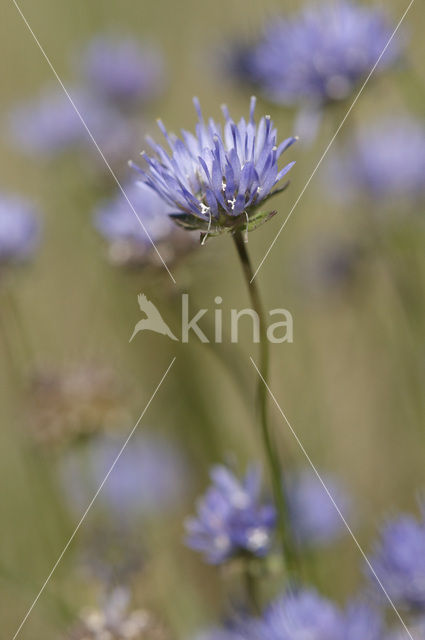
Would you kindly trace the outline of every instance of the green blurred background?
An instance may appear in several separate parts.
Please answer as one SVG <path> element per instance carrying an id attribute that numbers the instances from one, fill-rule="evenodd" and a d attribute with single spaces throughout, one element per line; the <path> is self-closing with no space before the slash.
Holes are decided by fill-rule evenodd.
<path id="1" fill-rule="evenodd" d="M 37 368 L 57 368 L 80 362 L 96 362 L 112 368 L 124 391 L 130 431 L 173 356 L 178 359 L 139 428 L 173 434 L 185 447 L 194 480 L 187 506 L 172 521 L 153 523 L 152 555 L 147 576 L 136 585 L 136 602 L 154 608 L 181 637 L 216 619 L 223 600 L 223 588 L 216 570 L 207 567 L 182 545 L 182 518 L 193 509 L 193 499 L 204 488 L 209 464 L 235 454 L 241 463 L 261 457 L 254 405 L 256 374 L 248 358 L 257 352 L 247 333 L 240 345 L 178 345 L 160 336 L 143 335 L 129 345 L 128 336 L 139 317 L 136 295 L 141 291 L 156 302 L 173 327 L 179 318 L 180 292 L 189 290 L 193 306 L 213 309 L 215 296 L 222 296 L 224 309 L 247 307 L 247 295 L 231 239 L 214 239 L 174 269 L 176 288 L 165 273 L 128 272 L 113 268 L 106 260 L 104 245 L 92 227 L 92 210 L 97 201 L 86 163 L 76 161 L 34 162 L 13 151 L 4 134 L 0 149 L 2 189 L 22 193 L 35 199 L 44 215 L 44 241 L 35 263 L 14 276 L 13 292 Z M 395 510 L 414 507 L 418 493 L 424 488 L 425 404 L 424 278 L 423 231 L 408 222 L 389 234 L 375 233 L 370 202 L 354 209 L 335 205 L 318 173 L 257 276 L 266 308 L 286 307 L 294 316 L 294 344 L 272 345 L 272 390 L 317 467 L 338 473 L 355 497 L 355 524 L 360 543 L 367 549 L 380 521 Z M 257 33 L 263 20 L 275 10 L 295 7 L 299 3 L 245 0 L 193 0 L 144 2 L 103 0 L 23 0 L 20 6 L 65 85 L 74 83 L 70 68 L 71 53 L 95 34 L 111 28 L 159 43 L 165 55 L 168 83 L 165 95 L 143 118 L 147 130 L 156 135 L 155 117 L 161 116 L 170 129 L 192 128 L 195 119 L 191 99 L 197 94 L 206 113 L 218 118 L 220 104 L 226 101 L 235 117 L 248 111 L 248 97 L 220 76 L 213 58 L 231 38 Z M 0 352 L 0 510 L 2 517 L 0 540 L 0 613 L 4 638 L 12 636 L 76 524 L 62 506 L 61 495 L 51 476 L 53 462 L 48 453 L 27 451 L 29 413 L 26 384 L 11 369 L 3 341 Z M 0 29 L 2 110 L 5 115 L 15 103 L 33 96 L 43 86 L 56 81 L 12 2 L 4 2 Z M 58 639 L 84 605 L 96 603 L 96 586 L 79 573 L 76 561 L 79 543 L 77 536 L 19 637 Z M 289 189 L 275 201 L 280 215 L 250 237 L 249 248 L 254 264 L 258 264 L 311 173 L 344 112 L 327 116 L 313 148 L 293 147 L 286 157 L 297 160 Z M 314 254 L 322 239 L 329 243 L 366 239 L 374 245 L 370 256 L 343 286 L 324 288 L 304 274 L 314 271 Z M 415 91 L 407 92 L 403 70 L 371 81 L 346 125 L 346 129 L 400 107 L 424 116 L 425 103 Z M 362 582 L 362 563 L 353 541 L 349 537 L 319 556 L 312 580 L 340 602 Z M 418 1 L 406 21 L 409 61 L 423 79 L 425 9 Z M 305 460 L 282 417 L 272 408 L 272 418 L 285 461 L 304 466 Z M 293 113 L 271 109 L 281 138 L 292 135 Z M 406 2 L 392 0 L 390 9 L 396 23 L 405 8 Z M 13 321 L 9 347 L 19 351 L 21 342 Z M 270 112 L 270 107 L 259 102 L 258 113 Z M 108 178 L 104 190 L 114 192 L 113 180 Z M 239 382 L 235 384 L 229 364 L 238 372 Z M 334 146 L 344 143 L 344 131 Z"/>

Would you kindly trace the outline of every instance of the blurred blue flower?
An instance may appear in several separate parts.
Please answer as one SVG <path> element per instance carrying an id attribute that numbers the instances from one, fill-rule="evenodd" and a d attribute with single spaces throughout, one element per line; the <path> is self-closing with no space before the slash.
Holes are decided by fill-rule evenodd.
<path id="1" fill-rule="evenodd" d="M 306 470 L 299 473 L 287 474 L 286 480 L 286 491 L 290 521 L 294 537 L 301 546 L 317 546 L 329 544 L 346 532 L 345 525 L 323 486 L 313 471 Z M 352 510 L 351 500 L 337 477 L 330 474 L 323 474 L 322 477 L 327 488 L 344 516 L 348 517 Z"/>
<path id="2" fill-rule="evenodd" d="M 147 45 L 141 45 L 139 41 L 130 37 L 121 37 L 115 34 L 96 36 L 90 43 L 83 55 L 82 64 L 84 74 L 91 89 L 104 99 L 110 100 L 120 106 L 131 106 L 135 104 L 145 103 L 158 97 L 164 87 L 164 71 L 162 57 L 156 49 Z"/>
<path id="3" fill-rule="evenodd" d="M 25 261 L 31 257 L 39 244 L 41 228 L 39 219 L 32 203 L 18 196 L 4 193 L 0 195 L 0 265 Z"/>
<path id="4" fill-rule="evenodd" d="M 425 610 L 425 517 L 420 522 L 411 516 L 403 515 L 388 522 L 382 529 L 380 538 L 375 551 L 371 559 L 371 563 L 376 573 L 396 606 L 404 606 L 416 610 Z M 369 577 L 378 594 L 382 595 L 380 587 L 377 583 L 375 578 L 370 572 Z"/>
<path id="5" fill-rule="evenodd" d="M 250 620 L 242 622 L 238 621 L 230 624 L 226 627 L 213 627 L 203 631 L 195 635 L 194 640 L 254 640 L 254 638 L 251 627 Z"/>
<path id="6" fill-rule="evenodd" d="M 322 597 L 313 590 L 302 590 L 294 592 L 290 592 L 277 598 L 264 613 L 261 619 L 252 623 L 253 637 L 258 640 L 319 640 L 339 640 L 343 639 L 344 624 L 343 615 L 332 602 Z"/>
<path id="7" fill-rule="evenodd" d="M 197 516 L 186 520 L 187 546 L 204 554 L 206 561 L 212 564 L 220 564 L 231 558 L 239 555 L 250 554 L 254 556 L 264 556 L 269 550 L 276 517 L 274 506 L 260 503 L 261 477 L 259 470 L 253 467 L 249 469 L 242 481 L 224 466 L 214 466 L 211 472 L 212 485 L 198 504 Z"/>
<path id="8" fill-rule="evenodd" d="M 97 501 L 105 511 L 114 517 L 135 518 L 142 515 L 159 513 L 174 509 L 184 500 L 188 485 L 188 476 L 183 456 L 173 443 L 158 436 L 144 434 L 134 435 L 127 445 L 102 489 Z M 74 447 L 62 458 L 60 470 L 63 487 L 71 507 L 78 513 L 82 512 L 87 506 L 111 467 L 123 444 L 125 437 L 117 435 L 103 435 L 92 439 L 84 446 Z"/>
<path id="9" fill-rule="evenodd" d="M 106 203 L 96 211 L 94 220 L 96 228 L 109 243 L 110 247 L 109 255 L 112 262 L 118 264 L 143 264 L 156 263 L 159 259 L 146 231 L 161 253 L 169 263 L 199 244 L 196 236 L 182 231 L 172 221 L 168 215 L 174 210 L 159 197 L 157 193 L 143 183 L 133 183 L 123 188 L 146 230 L 144 230 L 139 220 L 121 192 L 111 201 Z"/>
<path id="10" fill-rule="evenodd" d="M 85 146 L 94 151 L 93 145 L 86 130 L 65 93 L 60 89 L 47 89 L 37 99 L 18 106 L 11 113 L 9 119 L 9 134 L 19 150 L 30 155 L 49 157 Z M 81 89 L 70 90 L 70 95 L 89 129 L 107 157 L 121 154 L 133 144 L 127 123 L 117 112 Z"/>
<path id="11" fill-rule="evenodd" d="M 406 198 L 413 199 L 425 196 L 425 126 L 422 122 L 408 116 L 382 118 L 361 129 L 345 147 L 344 151 L 335 152 L 328 164 L 327 180 L 332 186 L 332 191 L 340 199 L 355 199 L 365 192 L 370 198 L 392 200 Z"/>
<path id="12" fill-rule="evenodd" d="M 366 262 L 367 256 L 366 248 L 358 242 L 348 240 L 336 234 L 326 235 L 316 232 L 303 243 L 304 252 L 298 250 L 294 260 L 294 267 L 297 271 L 299 283 L 304 292 L 308 294 L 307 298 L 309 305 L 313 300 L 323 298 L 325 294 L 340 294 L 351 288 L 356 282 L 363 266 Z"/>
<path id="13" fill-rule="evenodd" d="M 412 636 L 416 640 L 425 640 L 425 620 L 420 618 L 415 620 L 409 620 L 408 629 L 409 633 L 402 627 L 394 629 L 385 635 L 384 640 L 412 640 Z"/>
<path id="14" fill-rule="evenodd" d="M 346 609 L 344 617 L 344 627 L 343 640 L 382 640 L 384 627 L 383 619 L 379 611 L 364 600 L 359 598 L 349 603 Z"/>
<path id="15" fill-rule="evenodd" d="M 242 118 L 237 124 L 232 120 L 225 105 L 222 110 L 225 118 L 224 135 L 220 125 L 211 119 L 205 124 L 198 101 L 194 100 L 199 119 L 195 136 L 186 131 L 182 131 L 182 140 L 169 134 L 160 120 L 159 126 L 171 150 L 171 154 L 148 137 L 148 141 L 157 157 L 142 154 L 148 165 L 147 169 L 138 169 L 145 183 L 152 187 L 177 212 L 171 216 L 179 224 L 188 229 L 199 229 L 208 235 L 217 235 L 226 231 L 253 230 L 272 215 L 257 211 L 258 207 L 279 190 L 272 190 L 288 172 L 294 163 L 289 164 L 279 171 L 278 160 L 282 153 L 295 142 L 295 138 L 289 138 L 277 146 L 277 133 L 269 116 L 262 118 L 257 126 L 254 121 L 255 98 L 251 98 L 250 121 Z"/>
<path id="16" fill-rule="evenodd" d="M 342 0 L 335 2 L 326 2 L 308 6 L 292 17 L 275 17 L 266 27 L 265 32 L 256 46 L 246 48 L 244 53 L 239 48 L 236 52 L 236 69 L 242 69 L 242 79 L 249 79 L 266 98 L 278 104 L 290 106 L 299 105 L 321 105 L 349 97 L 362 80 L 372 69 L 391 37 L 392 29 L 382 11 L 347 0 Z M 381 71 L 394 63 L 400 55 L 401 46 L 393 41 L 383 57 L 377 70 Z"/>
<path id="17" fill-rule="evenodd" d="M 259 618 L 252 618 L 241 615 L 224 627 L 212 628 L 196 636 L 196 640 L 383 640 L 384 621 L 377 610 L 361 599 L 350 601 L 344 613 L 330 601 L 322 597 L 313 590 L 302 589 L 290 592 L 277 598 Z"/>

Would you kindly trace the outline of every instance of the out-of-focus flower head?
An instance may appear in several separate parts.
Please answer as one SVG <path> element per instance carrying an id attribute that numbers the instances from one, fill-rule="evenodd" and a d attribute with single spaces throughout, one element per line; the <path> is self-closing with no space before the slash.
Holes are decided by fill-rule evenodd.
<path id="1" fill-rule="evenodd" d="M 144 182 L 153 188 L 176 212 L 170 215 L 176 223 L 188 229 L 198 229 L 206 236 L 238 231 L 251 231 L 271 217 L 275 212 L 260 212 L 259 208 L 270 197 L 280 190 L 274 188 L 292 167 L 293 162 L 278 170 L 278 161 L 283 152 L 295 142 L 296 138 L 290 138 L 277 145 L 277 133 L 269 116 L 262 118 L 258 125 L 254 122 L 255 98 L 252 98 L 248 123 L 243 117 L 237 124 L 232 120 L 227 108 L 222 107 L 225 120 L 224 131 L 212 118 L 206 123 L 203 118 L 198 100 L 194 100 L 199 119 L 194 135 L 182 129 L 182 139 L 168 133 L 160 120 L 159 126 L 170 148 L 170 153 L 148 137 L 148 142 L 156 155 L 142 154 L 148 165 L 147 169 L 138 168 Z"/>
<path id="2" fill-rule="evenodd" d="M 241 622 L 237 620 L 236 624 L 231 623 L 228 627 L 215 627 L 202 631 L 195 636 L 194 640 L 254 640 L 254 635 L 251 629 L 250 621 L 246 622 L 246 621 Z"/>
<path id="3" fill-rule="evenodd" d="M 371 561 L 373 568 L 395 605 L 425 612 L 425 516 L 419 521 L 412 516 L 403 515 L 389 521 L 382 529 L 381 534 Z M 369 574 L 371 583 L 376 589 L 378 596 L 383 594 L 373 575 Z"/>
<path id="4" fill-rule="evenodd" d="M 425 640 L 425 619 L 418 618 L 420 619 L 415 618 L 414 620 L 409 620 L 408 627 L 408 631 L 404 628 L 400 626 L 400 627 L 387 633 L 384 637 L 384 640 L 411 640 L 413 636 L 414 640 Z"/>
<path id="5" fill-rule="evenodd" d="M 123 588 L 116 588 L 107 598 L 102 608 L 83 611 L 80 623 L 67 635 L 68 640 L 165 640 L 167 634 L 163 625 L 159 623 L 149 611 L 141 610 L 128 611 L 130 596 L 129 592 Z"/>
<path id="6" fill-rule="evenodd" d="M 243 479 L 239 480 L 227 467 L 219 465 L 214 467 L 211 472 L 212 485 L 198 503 L 197 516 L 186 519 L 187 545 L 191 548 L 202 553 L 207 561 L 212 564 L 220 564 L 232 558 L 243 555 L 264 556 L 269 551 L 276 518 L 275 508 L 271 505 L 261 502 L 261 476 L 258 468 L 250 468 Z"/>
<path id="7" fill-rule="evenodd" d="M 384 626 L 382 617 L 378 611 L 361 599 L 350 601 L 344 613 L 330 601 L 322 597 L 315 590 L 303 589 L 289 592 L 279 597 L 257 618 L 241 616 L 231 621 L 226 627 L 210 629 L 196 636 L 196 640 L 383 640 L 383 632 Z"/>
<path id="8" fill-rule="evenodd" d="M 83 55 L 82 64 L 83 72 L 91 89 L 102 98 L 110 100 L 120 106 L 129 106 L 146 103 L 158 97 L 164 86 L 164 67 L 162 58 L 158 50 L 131 37 L 122 37 L 116 34 L 100 35 L 93 38 Z"/>
<path id="9" fill-rule="evenodd" d="M 84 126 L 66 94 L 60 89 L 48 89 L 33 101 L 17 106 L 9 116 L 9 130 L 12 141 L 19 150 L 30 155 L 49 157 L 83 147 L 93 151 L 94 146 Z M 95 139 L 109 159 L 113 156 L 123 155 L 125 148 L 129 154 L 132 141 L 128 126 L 124 118 L 115 110 L 91 95 L 86 90 L 76 89 L 70 91 L 71 98 Z"/>
<path id="10" fill-rule="evenodd" d="M 344 632 L 342 638 L 344 640 L 382 640 L 383 637 L 384 625 L 382 616 L 377 609 L 360 597 L 348 603 L 344 617 Z"/>
<path id="11" fill-rule="evenodd" d="M 115 377 L 110 369 L 92 365 L 80 365 L 61 371 L 39 371 L 33 376 L 30 398 L 30 414 L 29 421 L 34 438 L 40 444 L 52 447 L 62 446 L 85 439 L 104 429 L 117 425 L 128 417 L 123 408 L 123 400 Z"/>
<path id="12" fill-rule="evenodd" d="M 329 544 L 346 532 L 345 525 L 326 491 L 314 472 L 309 470 L 289 475 L 285 479 L 286 484 L 285 489 L 287 498 L 290 521 L 294 537 L 301 546 L 317 546 Z M 326 486 L 345 518 L 351 512 L 352 508 L 351 500 L 339 480 L 331 474 L 323 474 L 323 479 Z"/>
<path id="13" fill-rule="evenodd" d="M 333 191 L 339 199 L 355 199 L 365 193 L 372 198 L 392 202 L 407 198 L 411 201 L 425 196 L 425 127 L 422 122 L 408 116 L 382 118 L 361 129 L 346 145 L 344 151 L 334 153 L 328 164 L 327 180 L 335 187 Z"/>
<path id="14" fill-rule="evenodd" d="M 313 590 L 299 590 L 301 591 L 290 592 L 279 597 L 271 604 L 260 619 L 252 622 L 252 638 L 264 640 L 311 640 L 339 640 L 343 639 L 344 622 L 343 615 L 332 602 L 322 597 Z"/>
<path id="15" fill-rule="evenodd" d="M 144 515 L 155 515 L 175 510 L 185 498 L 188 486 L 188 473 L 183 455 L 174 443 L 162 437 L 144 433 L 133 436 L 126 446 L 103 488 L 97 500 L 104 513 L 112 518 L 121 517 L 135 520 Z M 61 475 L 63 487 L 71 507 L 79 513 L 87 506 L 113 464 L 125 440 L 125 435 L 111 434 L 102 434 L 88 442 L 85 447 L 71 449 L 61 460 Z"/>
<path id="16" fill-rule="evenodd" d="M 137 215 L 132 210 L 126 198 L 121 193 L 113 200 L 100 207 L 95 214 L 95 226 L 109 244 L 109 256 L 112 263 L 120 265 L 133 265 L 162 264 L 152 243 L 153 242 L 164 259 L 170 263 L 181 257 L 199 244 L 197 236 L 183 231 L 176 226 L 168 215 L 174 210 L 148 186 L 143 183 L 133 183 L 123 188 Z"/>
<path id="17" fill-rule="evenodd" d="M 362 5 L 350 0 L 339 0 L 335 2 L 326 2 L 308 6 L 294 16 L 276 17 L 266 25 L 265 31 L 256 46 L 236 50 L 236 61 L 232 69 L 242 69 L 242 80 L 250 80 L 266 98 L 278 104 L 290 106 L 307 105 L 323 106 L 327 103 L 347 99 L 369 73 L 391 38 L 392 30 L 385 14 L 380 10 Z M 378 72 L 394 64 L 401 52 L 400 44 L 392 42 L 377 68 Z"/>
<path id="18" fill-rule="evenodd" d="M 0 193 L 0 267 L 4 265 L 9 264 L 24 262 L 32 257 L 39 243 L 41 230 L 40 221 L 32 203 L 16 195 Z"/>
<path id="19" fill-rule="evenodd" d="M 297 273 L 300 289 L 308 293 L 308 302 L 318 298 L 322 298 L 328 294 L 340 294 L 351 289 L 356 283 L 362 270 L 367 261 L 367 248 L 357 241 L 350 240 L 337 234 L 328 235 L 315 233 L 312 237 L 306 239 L 303 245 L 303 251 L 298 251 L 294 258 L 294 267 Z M 302 257 L 298 254 L 302 253 Z"/>

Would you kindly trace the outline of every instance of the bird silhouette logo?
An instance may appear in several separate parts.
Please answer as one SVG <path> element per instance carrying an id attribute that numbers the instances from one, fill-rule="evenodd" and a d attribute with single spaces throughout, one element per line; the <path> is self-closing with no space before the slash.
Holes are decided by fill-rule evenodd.
<path id="1" fill-rule="evenodd" d="M 173 333 L 162 317 L 155 305 L 143 294 L 138 294 L 138 302 L 140 309 L 146 316 L 146 318 L 141 319 L 136 325 L 129 342 L 133 340 L 137 333 L 141 331 L 148 330 L 167 336 L 173 340 L 178 342 L 178 338 Z"/>

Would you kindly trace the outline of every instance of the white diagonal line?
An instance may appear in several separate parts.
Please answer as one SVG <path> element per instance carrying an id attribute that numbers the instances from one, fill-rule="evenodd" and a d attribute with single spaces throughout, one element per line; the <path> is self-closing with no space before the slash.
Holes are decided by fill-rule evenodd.
<path id="1" fill-rule="evenodd" d="M 383 50 L 352 103 L 346 114 L 329 143 L 302 190 L 270 245 L 251 279 L 251 283 L 254 280 L 277 240 L 305 193 L 337 137 L 358 101 L 380 62 L 397 33 L 413 4 L 415 0 L 411 0 L 408 6 L 397 25 Z"/>
<path id="2" fill-rule="evenodd" d="M 162 377 L 137 421 L 125 441 L 102 482 L 96 492 L 85 511 L 48 575 L 36 597 L 29 608 L 13 637 L 12 640 L 16 640 L 20 632 L 44 591 L 53 575 L 79 530 L 93 505 L 116 465 L 123 452 L 133 435 L 169 372 L 177 357 L 174 357 Z"/>
<path id="3" fill-rule="evenodd" d="M 105 164 L 121 192 L 141 226 L 171 279 L 176 285 L 176 281 L 163 258 L 140 217 L 128 197 L 119 180 L 90 130 L 68 91 L 38 39 L 16 1 L 12 1 L 28 29 L 46 61 L 64 92 L 77 115 L 91 140 Z"/>
<path id="4" fill-rule="evenodd" d="M 371 563 L 366 555 L 348 523 L 327 487 L 320 474 L 315 466 L 297 434 L 288 419 L 252 357 L 250 355 L 250 359 L 253 365 L 271 397 L 290 430 L 296 441 L 310 465 L 340 517 L 349 534 L 352 538 L 365 561 L 380 587 L 393 610 L 406 631 L 410 639 L 414 640 L 402 617 L 375 571 Z"/>

